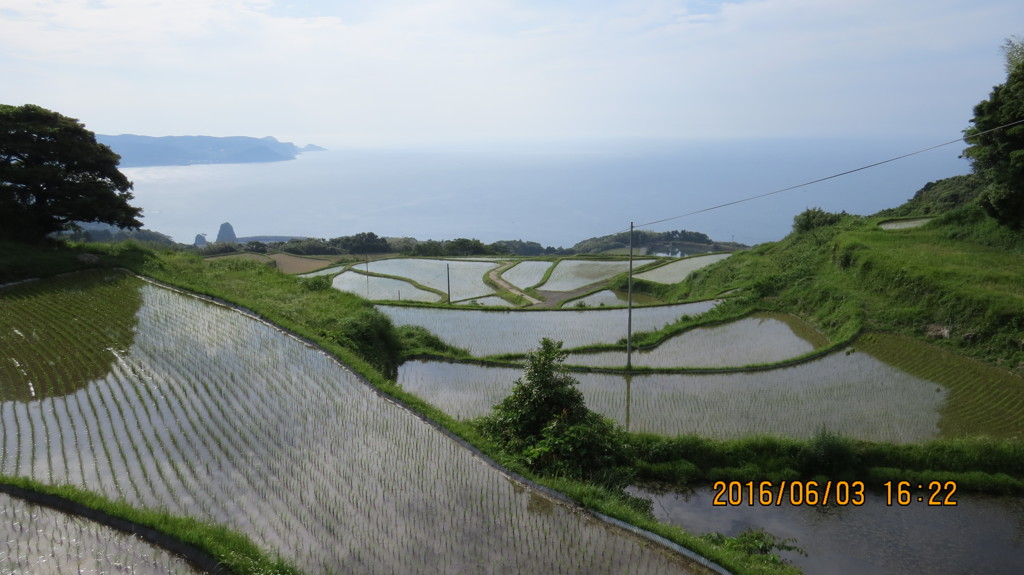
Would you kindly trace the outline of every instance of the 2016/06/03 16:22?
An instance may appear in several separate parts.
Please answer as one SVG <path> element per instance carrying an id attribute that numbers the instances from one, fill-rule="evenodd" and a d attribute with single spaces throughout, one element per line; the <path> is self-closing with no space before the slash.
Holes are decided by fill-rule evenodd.
<path id="1" fill-rule="evenodd" d="M 727 481 L 716 481 L 712 486 L 715 493 L 712 506 L 732 506 L 745 505 L 779 506 L 786 502 L 793 506 L 816 505 L 860 506 L 865 503 L 865 483 L 861 481 L 830 481 L 821 482 L 813 481 L 781 481 L 777 487 L 772 481 L 753 482 Z M 917 484 L 916 491 L 912 489 L 913 484 L 909 481 L 887 481 L 882 485 L 885 489 L 887 506 L 906 506 L 916 501 L 931 506 L 954 506 L 958 504 L 953 497 L 957 489 L 956 481 L 932 481 L 925 484 Z"/>

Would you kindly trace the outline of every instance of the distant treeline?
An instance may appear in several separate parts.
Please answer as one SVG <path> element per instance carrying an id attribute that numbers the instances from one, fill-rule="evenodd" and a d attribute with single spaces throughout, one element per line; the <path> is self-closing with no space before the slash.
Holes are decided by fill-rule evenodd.
<path id="1" fill-rule="evenodd" d="M 507 240 L 486 244 L 477 239 L 461 238 L 450 240 L 429 240 L 423 241 L 408 237 L 398 238 L 382 238 L 371 231 L 328 239 L 314 238 L 293 239 L 283 242 L 212 243 L 200 248 L 201 253 L 209 255 L 239 251 L 250 251 L 257 252 L 278 251 L 299 255 L 330 255 L 399 253 L 427 257 L 439 257 L 489 255 L 517 255 L 530 256 L 548 254 L 570 254 L 575 252 L 561 248 L 545 247 L 538 243 L 519 240 Z"/>
<path id="2" fill-rule="evenodd" d="M 224 223 L 215 243 L 206 243 L 203 235 L 197 236 L 196 246 L 187 246 L 206 256 L 239 252 L 265 253 L 277 251 L 299 255 L 334 255 L 399 253 L 415 256 L 434 257 L 506 255 L 526 256 L 565 255 L 600 253 L 624 249 L 629 246 L 629 232 L 587 239 L 569 248 L 545 246 L 537 242 L 520 240 L 502 240 L 487 244 L 478 239 L 460 238 L 449 240 L 420 240 L 409 237 L 382 237 L 370 231 L 327 239 L 319 238 L 291 238 L 280 241 L 261 241 L 260 237 L 236 238 L 230 224 Z M 717 251 L 732 251 L 748 247 L 730 242 L 715 242 L 702 233 L 683 230 L 663 232 L 639 231 L 634 232 L 633 245 L 649 253 L 681 253 L 690 254 Z M 65 236 L 73 241 L 96 242 L 112 242 L 132 239 L 147 243 L 156 243 L 168 246 L 186 247 L 172 241 L 170 237 L 150 230 L 127 231 L 103 224 L 81 224 L 82 230 Z"/>
<path id="3" fill-rule="evenodd" d="M 633 249 L 642 249 L 647 253 L 667 253 L 682 252 L 688 254 L 718 251 L 733 251 L 750 247 L 733 242 L 716 242 L 703 233 L 684 230 L 657 232 L 642 230 L 634 230 L 632 240 Z M 599 253 L 617 250 L 628 250 L 631 244 L 629 231 L 624 231 L 616 234 L 592 238 L 577 243 L 572 249 L 575 253 Z"/>
<path id="4" fill-rule="evenodd" d="M 173 248 L 176 244 L 169 236 L 155 231 L 144 229 L 133 230 L 123 229 L 103 223 L 78 222 L 78 230 L 56 234 L 58 237 L 77 242 L 94 242 L 111 243 L 132 240 L 147 244 L 155 244 Z"/>

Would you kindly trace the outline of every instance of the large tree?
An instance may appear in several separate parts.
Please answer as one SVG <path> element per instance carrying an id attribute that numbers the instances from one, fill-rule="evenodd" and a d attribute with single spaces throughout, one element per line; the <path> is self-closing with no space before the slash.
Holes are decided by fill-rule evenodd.
<path id="1" fill-rule="evenodd" d="M 987 185 L 980 198 L 981 205 L 987 213 L 1001 223 L 1015 229 L 1024 228 L 1024 123 L 1016 123 L 1024 120 L 1024 61 L 1019 56 L 1020 50 L 1013 50 L 1019 43 L 1009 39 L 1004 47 L 1009 73 L 1005 83 L 993 88 L 990 97 L 975 106 L 974 111 L 973 126 L 965 131 L 965 138 L 970 145 L 963 154 L 971 160 L 974 171 L 987 181 Z"/>
<path id="2" fill-rule="evenodd" d="M 132 184 L 118 169 L 119 157 L 108 147 L 97 142 L 94 134 L 76 120 L 35 105 L 12 106 L 0 104 L 0 238 L 27 241 L 39 241 L 51 233 L 71 228 L 76 221 L 106 223 L 123 228 L 137 229 L 142 225 L 139 219 L 142 209 L 130 205 Z"/>

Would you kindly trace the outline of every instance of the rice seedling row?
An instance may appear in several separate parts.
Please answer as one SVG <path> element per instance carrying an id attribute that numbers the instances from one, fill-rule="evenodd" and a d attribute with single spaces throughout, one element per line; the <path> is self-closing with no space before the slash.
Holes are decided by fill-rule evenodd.
<path id="1" fill-rule="evenodd" d="M 116 432 L 120 434 L 116 439 L 121 455 L 130 471 L 128 477 L 140 500 L 165 501 L 159 489 L 154 486 L 154 477 L 159 474 L 155 469 L 151 470 L 152 462 L 148 456 L 152 452 L 151 443 L 149 436 L 151 432 L 143 427 L 139 416 L 146 412 L 132 399 L 138 396 L 134 393 L 128 394 L 131 383 L 138 375 L 127 363 L 119 358 L 109 380 L 112 385 L 100 387 L 101 397 L 107 396 L 116 407 L 118 413 L 115 423 Z M 126 454 L 125 444 L 131 449 L 130 454 Z"/>
<path id="2" fill-rule="evenodd" d="M 130 412 L 134 418 L 133 428 L 141 435 L 144 442 L 146 453 L 151 454 L 155 453 L 155 444 L 162 451 L 166 449 L 161 436 L 156 432 L 157 428 L 154 424 L 153 413 L 149 408 L 147 400 L 153 400 L 151 388 L 153 377 L 145 371 L 131 365 L 119 355 L 118 359 L 131 369 L 135 381 L 145 382 L 141 385 L 127 385 L 120 388 L 121 393 L 125 396 L 132 405 Z M 158 487 L 168 485 L 170 480 L 164 473 L 164 469 L 149 457 L 137 452 L 137 457 L 152 470 L 146 473 L 147 478 L 159 477 L 159 480 L 154 480 L 150 485 L 154 490 L 154 495 L 161 501 L 161 505 L 166 506 L 167 492 Z M 140 417 L 145 415 L 145 421 Z M 156 405 L 154 400 L 154 410 Z"/>
<path id="3" fill-rule="evenodd" d="M 972 360 L 962 358 L 949 351 L 924 344 L 909 338 L 879 334 L 870 334 L 857 343 L 857 348 L 873 355 L 890 365 L 930 381 L 949 390 L 949 399 L 943 407 L 943 418 L 940 424 L 944 436 L 955 436 L 981 433 L 1005 437 L 1024 437 L 1024 422 L 1020 416 L 1024 407 L 1024 378 Z"/>
<path id="4" fill-rule="evenodd" d="M 195 482 L 186 478 L 182 470 L 183 466 L 175 464 L 187 458 L 176 437 L 171 430 L 180 426 L 177 413 L 171 408 L 163 395 L 155 396 L 153 390 L 165 383 L 158 370 L 152 373 L 148 385 L 140 386 L 146 391 L 153 403 L 157 418 L 156 422 L 150 421 L 150 426 L 157 443 L 150 455 L 155 457 L 163 453 L 164 458 L 160 460 L 153 459 L 159 474 L 164 482 L 166 498 L 170 498 L 172 493 L 179 498 L 195 498 Z"/>
<path id="5" fill-rule="evenodd" d="M 107 378 L 107 385 L 94 387 L 101 406 L 106 413 L 110 415 L 109 433 L 102 435 L 106 443 L 111 443 L 116 454 L 117 465 L 129 470 L 125 475 L 127 480 L 124 484 L 124 489 L 130 489 L 135 494 L 130 498 L 137 500 L 146 499 L 143 491 L 138 484 L 139 474 L 134 464 L 137 460 L 138 449 L 134 449 L 133 434 L 127 433 L 126 424 L 123 412 L 111 396 L 111 388 L 117 385 L 121 378 L 117 371 L 119 364 L 115 362 L 111 373 Z M 133 452 L 128 452 L 129 448 Z"/>
<path id="6" fill-rule="evenodd" d="M 143 286 L 143 302 L 137 314 L 138 333 L 107 376 L 93 379 L 85 390 L 54 399 L 71 424 L 58 426 L 62 442 L 46 441 L 28 438 L 4 447 L 0 468 L 8 469 L 21 457 L 18 468 L 145 505 L 165 505 L 171 512 L 191 515 L 243 529 L 268 549 L 280 553 L 313 574 L 331 571 L 377 573 L 424 571 L 555 572 L 559 571 L 685 573 L 678 557 L 587 521 L 557 503 L 539 506 L 531 494 L 416 417 L 380 397 L 333 360 L 247 317 L 150 286 Z M 17 402 L 2 402 L 4 434 L 28 434 L 26 418 L 43 416 Z M 67 464 L 40 469 L 35 461 L 64 457 Z M 96 470 L 77 472 L 73 459 L 96 464 Z M 30 442 L 42 443 L 32 452 Z"/>

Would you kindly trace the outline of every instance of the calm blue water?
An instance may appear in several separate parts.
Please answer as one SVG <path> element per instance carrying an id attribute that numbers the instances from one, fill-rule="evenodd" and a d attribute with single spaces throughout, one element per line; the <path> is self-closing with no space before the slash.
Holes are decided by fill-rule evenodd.
<path id="1" fill-rule="evenodd" d="M 338 150 L 304 154 L 294 161 L 276 163 L 137 168 L 123 170 L 135 183 L 135 205 L 143 206 L 145 226 L 188 244 L 202 231 L 214 239 L 221 222 L 231 222 L 237 235 L 295 235 L 333 237 L 371 231 L 383 236 L 403 236 L 437 240 L 469 237 L 488 242 L 515 238 L 568 248 L 580 240 L 627 230 L 631 221 L 638 225 L 785 188 L 932 146 L 938 141 L 851 141 L 763 140 L 671 143 L 560 144 L 541 147 Z M 717 240 L 753 244 L 781 239 L 791 230 L 792 217 L 810 206 L 865 215 L 903 203 L 927 182 L 970 171 L 967 163 L 958 157 L 964 145 L 957 144 L 797 190 L 645 227 L 655 231 L 685 229 L 703 232 Z"/>

